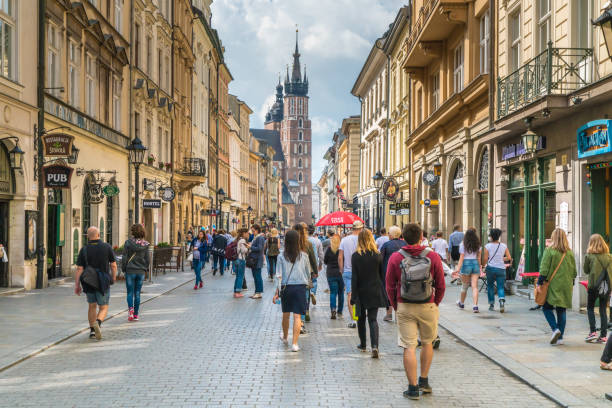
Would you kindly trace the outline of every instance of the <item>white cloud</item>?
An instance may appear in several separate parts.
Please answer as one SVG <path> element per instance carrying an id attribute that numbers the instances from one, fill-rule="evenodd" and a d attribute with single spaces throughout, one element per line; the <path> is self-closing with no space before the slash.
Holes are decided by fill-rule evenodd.
<path id="1" fill-rule="evenodd" d="M 274 94 L 270 94 L 265 100 L 261 106 L 259 110 L 260 111 L 255 112 L 257 116 L 263 124 L 265 120 L 265 116 L 269 109 L 274 103 L 276 98 Z"/>

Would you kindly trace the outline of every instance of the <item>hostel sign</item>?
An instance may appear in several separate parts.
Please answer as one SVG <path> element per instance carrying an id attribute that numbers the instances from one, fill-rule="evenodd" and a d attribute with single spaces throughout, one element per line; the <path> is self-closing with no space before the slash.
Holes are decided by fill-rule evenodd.
<path id="1" fill-rule="evenodd" d="M 70 182 L 73 168 L 67 166 L 61 165 L 53 165 L 49 166 L 43 167 L 43 172 L 44 188 L 70 188 Z"/>
<path id="2" fill-rule="evenodd" d="M 612 143 L 609 131 L 612 121 L 612 120 L 605 119 L 592 121 L 581 127 L 577 131 L 578 158 L 584 158 L 596 155 L 612 152 Z"/>

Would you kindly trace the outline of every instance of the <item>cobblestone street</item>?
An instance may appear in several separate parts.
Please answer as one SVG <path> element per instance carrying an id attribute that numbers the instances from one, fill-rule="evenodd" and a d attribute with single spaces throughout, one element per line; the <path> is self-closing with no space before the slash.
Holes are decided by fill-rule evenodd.
<path id="1" fill-rule="evenodd" d="M 159 406 L 260 407 L 296 406 L 363 407 L 428 406 L 554 406 L 553 403 L 447 333 L 441 332 L 442 346 L 436 353 L 430 376 L 434 394 L 414 403 L 402 397 L 407 382 L 402 368 L 401 349 L 396 346 L 395 324 L 381 322 L 381 360 L 376 360 L 356 351 L 357 330 L 346 328 L 345 322 L 329 320 L 328 297 L 323 291 L 327 285 L 320 279 L 318 303 L 312 310 L 312 322 L 307 325 L 308 334 L 300 338 L 301 352 L 292 354 L 278 339 L 280 324 L 280 307 L 271 303 L 272 284 L 267 281 L 264 300 L 234 299 L 230 296 L 234 276 L 205 277 L 205 288 L 195 292 L 188 284 L 143 305 L 140 322 L 127 323 L 125 313 L 105 322 L 102 341 L 89 340 L 86 334 L 81 334 L 13 367 L 0 374 L 0 402 L 7 407 L 42 406 L 125 407 Z"/>

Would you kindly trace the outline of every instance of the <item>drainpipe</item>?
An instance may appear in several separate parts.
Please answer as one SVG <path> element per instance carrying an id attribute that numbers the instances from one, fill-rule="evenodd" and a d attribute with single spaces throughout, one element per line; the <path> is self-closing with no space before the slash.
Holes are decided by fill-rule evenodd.
<path id="1" fill-rule="evenodd" d="M 44 97 L 45 75 L 45 36 L 46 32 L 45 25 L 46 0 L 39 0 L 38 5 L 38 54 L 37 89 L 38 123 L 34 133 L 37 152 L 37 193 L 37 227 L 36 231 L 37 249 L 36 289 L 42 289 L 44 280 L 45 254 L 45 250 L 44 246 L 45 240 L 44 232 L 45 230 L 44 223 L 45 203 L 44 188 L 42 176 L 43 150 L 43 146 L 41 137 L 44 131 Z"/>
<path id="2" fill-rule="evenodd" d="M 128 134 L 130 143 L 133 138 L 132 128 L 133 106 L 133 68 L 131 63 L 129 69 L 129 124 Z M 133 219 L 134 206 L 138 204 L 138 197 L 135 197 L 134 204 L 130 198 L 131 192 L 130 194 L 131 188 L 135 188 L 132 184 L 132 166 L 128 162 L 128 211 L 132 214 L 128 222 L 132 225 Z M 132 0 L 130 7 L 130 61 L 134 62 L 134 54 L 133 56 L 134 48 L 132 47 L 133 41 L 134 9 L 134 3 Z"/>
<path id="3" fill-rule="evenodd" d="M 216 142 L 217 156 L 216 171 L 215 204 L 216 206 L 220 206 L 216 216 L 216 229 L 219 230 L 219 214 L 221 211 L 221 205 L 219 205 L 218 189 L 219 191 L 219 127 L 219 98 L 220 100 L 219 91 L 219 80 L 220 78 L 219 71 L 221 63 L 221 59 L 222 55 L 219 55 L 219 61 L 217 64 L 216 92 L 216 100 L 217 106 L 215 126 L 216 126 Z"/>
<path id="4" fill-rule="evenodd" d="M 409 190 L 408 194 L 409 206 L 409 222 L 415 221 L 413 207 L 414 209 L 413 196 L 413 169 L 411 165 L 408 173 L 409 181 Z M 408 77 L 408 100 L 410 104 L 409 108 L 408 117 L 408 138 L 406 142 L 410 139 L 410 133 L 412 132 L 411 117 L 412 106 L 411 103 L 412 99 L 411 98 L 412 87 L 411 86 L 412 82 L 409 74 Z M 408 25 L 411 26 L 412 22 L 412 8 L 410 8 L 410 12 L 408 16 Z M 408 150 L 409 158 L 408 164 L 413 162 L 412 151 L 411 149 Z"/>
<path id="5" fill-rule="evenodd" d="M 171 37 L 171 88 L 170 92 L 173 103 L 173 108 L 175 108 L 174 93 L 175 92 L 174 87 L 174 51 L 175 45 L 174 41 L 175 37 L 174 30 L 174 19 L 175 5 L 173 1 L 172 4 L 171 15 L 170 17 L 172 30 Z M 177 167 L 175 160 L 175 148 L 174 119 L 172 115 L 171 118 L 171 155 L 172 169 L 170 186 L 174 186 L 174 173 Z M 174 242 L 176 235 L 175 215 L 178 210 L 176 204 L 174 204 L 174 213 L 171 214 L 171 233 L 170 242 Z"/>
<path id="6" fill-rule="evenodd" d="M 495 111 L 495 94 L 496 82 L 493 67 L 495 63 L 495 27 L 495 7 L 496 9 L 495 0 L 489 0 L 489 11 L 490 15 L 489 28 L 489 56 L 488 60 L 489 82 L 489 129 L 493 129 L 494 125 Z"/>

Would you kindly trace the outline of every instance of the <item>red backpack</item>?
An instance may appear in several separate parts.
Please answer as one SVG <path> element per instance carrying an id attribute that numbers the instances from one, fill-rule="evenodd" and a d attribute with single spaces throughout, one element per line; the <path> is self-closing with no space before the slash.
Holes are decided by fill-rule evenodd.
<path id="1" fill-rule="evenodd" d="M 226 259 L 230 261 L 234 261 L 238 259 L 237 244 L 237 240 L 233 240 L 225 249 L 225 259 Z"/>

